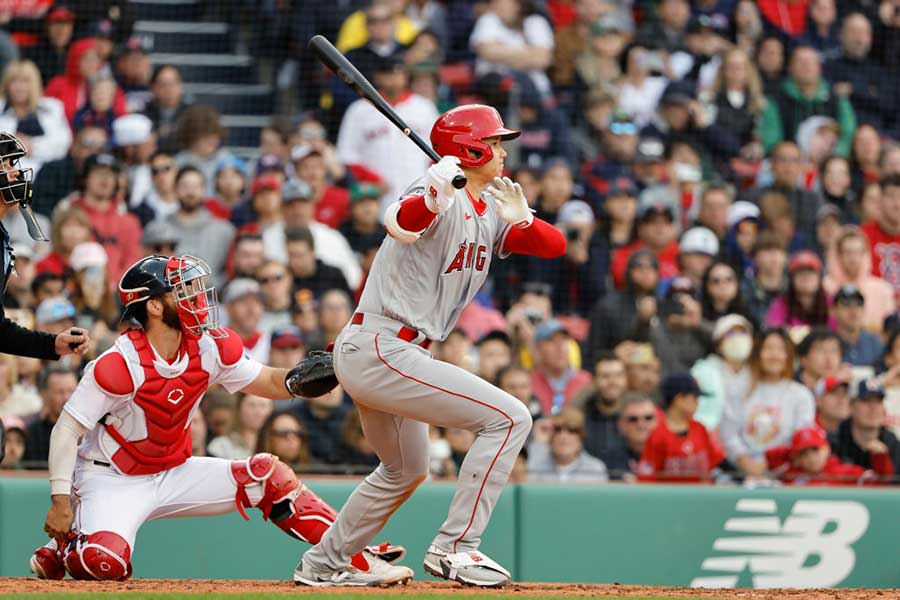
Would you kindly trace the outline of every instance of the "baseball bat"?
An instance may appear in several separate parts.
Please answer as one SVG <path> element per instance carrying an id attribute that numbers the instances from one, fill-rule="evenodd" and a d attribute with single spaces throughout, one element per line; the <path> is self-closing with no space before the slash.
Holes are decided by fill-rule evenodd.
<path id="1" fill-rule="evenodd" d="M 309 41 L 309 47 L 322 63 L 332 71 L 363 98 L 367 100 L 406 136 L 410 139 L 430 158 L 435 162 L 439 161 L 440 157 L 416 132 L 412 131 L 404 121 L 382 97 L 365 77 L 354 67 L 351 62 L 322 35 L 316 35 Z M 466 177 L 461 174 L 454 177 L 452 183 L 455 189 L 462 189 L 467 183 Z"/>

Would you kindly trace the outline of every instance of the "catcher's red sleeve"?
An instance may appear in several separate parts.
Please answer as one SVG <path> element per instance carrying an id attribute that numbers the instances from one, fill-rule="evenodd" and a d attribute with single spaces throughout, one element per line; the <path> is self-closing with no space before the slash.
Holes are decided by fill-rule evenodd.
<path id="1" fill-rule="evenodd" d="M 401 207 L 397 215 L 397 221 L 401 228 L 410 232 L 419 232 L 427 228 L 434 220 L 437 215 L 428 209 L 423 195 L 416 195 L 405 198 L 400 202 Z"/>
<path id="2" fill-rule="evenodd" d="M 543 258 L 556 258 L 565 254 L 567 242 L 564 236 L 559 230 L 545 221 L 535 218 L 530 226 L 522 228 L 511 227 L 504 242 L 504 249 L 511 253 L 531 255 Z"/>

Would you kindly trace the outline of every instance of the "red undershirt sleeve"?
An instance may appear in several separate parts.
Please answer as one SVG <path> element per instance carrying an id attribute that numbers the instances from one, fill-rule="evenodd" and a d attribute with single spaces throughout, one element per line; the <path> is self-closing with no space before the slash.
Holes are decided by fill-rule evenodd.
<path id="1" fill-rule="evenodd" d="M 510 227 L 503 244 L 503 251 L 511 253 L 530 255 L 542 258 L 556 258 L 563 255 L 566 250 L 566 240 L 562 233 L 556 228 L 545 221 L 535 218 L 530 226 L 523 228 Z"/>
<path id="2" fill-rule="evenodd" d="M 400 202 L 401 207 L 397 215 L 397 223 L 405 230 L 411 232 L 419 232 L 431 225 L 437 215 L 428 209 L 423 195 L 416 195 L 405 198 Z"/>

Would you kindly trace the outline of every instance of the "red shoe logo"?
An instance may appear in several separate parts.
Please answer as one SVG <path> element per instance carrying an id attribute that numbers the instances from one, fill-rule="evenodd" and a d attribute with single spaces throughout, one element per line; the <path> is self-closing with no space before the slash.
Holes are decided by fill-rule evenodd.
<path id="1" fill-rule="evenodd" d="M 471 218 L 471 214 L 470 213 L 466 213 L 465 215 L 465 219 L 468 220 L 472 219 Z"/>

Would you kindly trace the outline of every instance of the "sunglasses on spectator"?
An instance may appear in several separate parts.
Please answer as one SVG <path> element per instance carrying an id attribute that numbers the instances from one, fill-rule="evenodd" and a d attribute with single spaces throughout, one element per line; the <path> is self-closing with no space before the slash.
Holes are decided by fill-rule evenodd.
<path id="1" fill-rule="evenodd" d="M 581 428 L 569 425 L 556 425 L 552 428 L 554 433 L 559 433 L 564 431 L 570 433 L 578 435 L 582 435 L 582 430 Z"/>
<path id="2" fill-rule="evenodd" d="M 836 302 L 836 304 L 841 306 L 856 307 L 864 307 L 864 301 L 857 298 L 845 298 Z"/>
<path id="3" fill-rule="evenodd" d="M 153 175 L 157 175 L 171 171 L 174 167 L 174 164 L 170 163 L 169 164 L 165 164 L 157 166 L 152 166 L 151 171 Z"/>
<path id="4" fill-rule="evenodd" d="M 276 282 L 279 282 L 285 279 L 285 274 L 278 274 L 276 275 L 266 276 L 257 278 L 258 282 L 263 285 Z"/>
<path id="5" fill-rule="evenodd" d="M 641 421 L 642 420 L 645 422 L 652 422 L 655 418 L 655 414 L 647 414 L 645 415 L 631 415 L 626 417 L 626 421 L 633 424 Z"/>
<path id="6" fill-rule="evenodd" d="M 271 434 L 275 437 L 282 438 L 295 437 L 301 440 L 304 436 L 303 432 L 298 430 L 272 430 Z"/>

